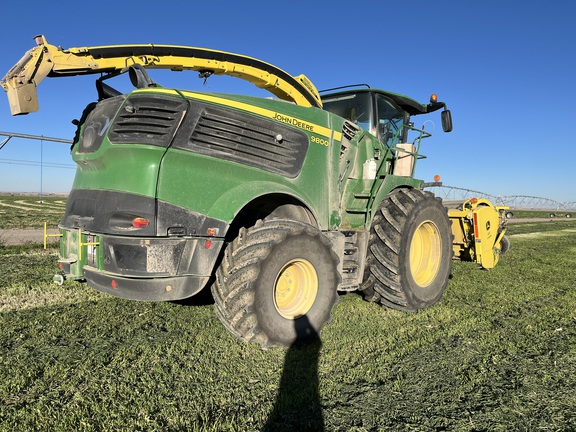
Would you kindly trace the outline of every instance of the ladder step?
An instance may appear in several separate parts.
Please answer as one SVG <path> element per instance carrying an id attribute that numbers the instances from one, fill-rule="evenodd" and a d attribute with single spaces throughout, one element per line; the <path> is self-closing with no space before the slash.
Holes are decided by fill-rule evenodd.
<path id="1" fill-rule="evenodd" d="M 370 198 L 370 192 L 362 192 L 358 193 L 355 193 L 354 196 L 355 198 L 360 199 L 366 199 Z"/>
<path id="2" fill-rule="evenodd" d="M 348 208 L 347 207 L 346 212 L 351 213 L 367 213 L 367 209 L 365 208 Z"/>
<path id="3" fill-rule="evenodd" d="M 343 272 L 346 274 L 357 272 L 358 268 L 358 266 L 356 262 L 345 262 L 343 266 Z"/>
<path id="4" fill-rule="evenodd" d="M 351 248 L 346 248 L 344 251 L 344 255 L 352 255 L 358 252 L 358 248 L 356 247 L 349 247 Z"/>

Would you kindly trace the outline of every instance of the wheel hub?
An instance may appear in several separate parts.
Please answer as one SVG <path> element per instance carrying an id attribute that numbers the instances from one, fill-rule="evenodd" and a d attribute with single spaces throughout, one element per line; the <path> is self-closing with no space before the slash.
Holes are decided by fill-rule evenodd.
<path id="1" fill-rule="evenodd" d="M 310 310 L 316 298 L 318 291 L 318 279 L 316 271 L 314 267 L 309 261 L 302 259 L 296 259 L 287 263 L 278 274 L 274 289 L 274 301 L 276 309 L 281 316 L 287 319 L 295 319 L 304 315 Z"/>
<path id="2" fill-rule="evenodd" d="M 424 221 L 416 229 L 410 245 L 410 265 L 411 273 L 415 282 L 422 287 L 428 286 L 432 283 L 438 272 L 442 258 L 441 248 L 442 244 L 440 234 L 437 226 L 430 221 Z"/>

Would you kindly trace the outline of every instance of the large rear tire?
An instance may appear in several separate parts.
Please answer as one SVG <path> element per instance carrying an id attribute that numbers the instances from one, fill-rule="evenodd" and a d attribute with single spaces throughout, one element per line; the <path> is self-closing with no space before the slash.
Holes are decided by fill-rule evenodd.
<path id="1" fill-rule="evenodd" d="M 366 300 L 373 301 L 398 310 L 412 312 L 433 305 L 441 299 L 452 271 L 452 237 L 450 221 L 441 200 L 430 193 L 414 189 L 397 189 L 389 194 L 382 202 L 372 222 L 363 284 L 361 289 Z"/>
<path id="2" fill-rule="evenodd" d="M 330 320 L 333 307 L 337 300 L 337 287 L 339 283 L 338 260 L 328 239 L 316 228 L 302 222 L 275 219 L 266 221 L 259 221 L 254 227 L 241 229 L 236 239 L 226 247 L 222 262 L 216 273 L 216 281 L 212 288 L 217 315 L 227 329 L 238 338 L 249 343 L 258 343 L 265 348 L 273 346 L 289 346 L 293 343 L 319 334 L 322 327 Z"/>

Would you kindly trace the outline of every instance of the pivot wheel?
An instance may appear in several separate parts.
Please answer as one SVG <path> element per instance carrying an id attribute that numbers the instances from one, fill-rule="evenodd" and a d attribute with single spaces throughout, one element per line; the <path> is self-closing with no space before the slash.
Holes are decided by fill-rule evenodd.
<path id="1" fill-rule="evenodd" d="M 414 189 L 397 189 L 389 194 L 382 202 L 372 221 L 363 283 L 361 289 L 366 300 L 373 301 L 395 309 L 412 312 L 434 304 L 440 300 L 447 285 L 452 268 L 452 237 L 450 221 L 441 200 L 430 193 Z"/>
<path id="2" fill-rule="evenodd" d="M 241 229 L 236 239 L 226 247 L 223 259 L 216 273 L 216 281 L 212 287 L 216 313 L 226 328 L 240 340 L 257 343 L 266 348 L 272 346 L 289 346 L 295 342 L 318 336 L 323 326 L 330 320 L 333 307 L 337 300 L 337 287 L 339 283 L 338 259 L 332 249 L 330 241 L 316 227 L 300 222 L 281 219 L 272 219 L 265 221 L 259 221 L 254 227 Z"/>

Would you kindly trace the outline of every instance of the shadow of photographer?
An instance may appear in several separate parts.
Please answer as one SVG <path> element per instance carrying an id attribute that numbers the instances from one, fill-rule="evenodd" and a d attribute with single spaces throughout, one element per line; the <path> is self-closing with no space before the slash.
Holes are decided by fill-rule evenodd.
<path id="1" fill-rule="evenodd" d="M 262 432 L 305 431 L 324 431 L 324 422 L 320 400 L 319 389 L 318 364 L 320 350 L 322 345 L 320 337 L 311 325 L 307 317 L 303 316 L 294 321 L 296 333 L 296 340 L 287 350 L 279 389 L 273 409 Z"/>

